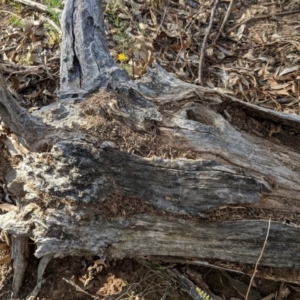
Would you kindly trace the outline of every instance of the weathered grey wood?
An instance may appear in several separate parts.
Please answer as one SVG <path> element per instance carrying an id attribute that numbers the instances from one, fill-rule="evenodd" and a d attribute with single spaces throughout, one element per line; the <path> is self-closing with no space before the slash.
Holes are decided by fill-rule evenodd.
<path id="1" fill-rule="evenodd" d="M 24 236 L 19 236 L 15 237 L 12 237 L 12 246 L 11 255 L 13 260 L 13 264 L 14 274 L 12 286 L 13 297 L 16 298 L 18 297 L 19 291 L 22 285 L 22 283 L 27 266 L 28 262 L 29 251 L 28 244 L 28 237 Z"/>
<path id="2" fill-rule="evenodd" d="M 52 253 L 46 254 L 48 255 L 43 256 L 39 263 L 38 269 L 37 284 L 30 294 L 26 297 L 26 300 L 29 300 L 38 295 L 41 289 L 43 281 L 43 275 L 46 268 L 48 264 L 51 260 L 53 256 Z"/>
<path id="3" fill-rule="evenodd" d="M 88 249 L 95 249 L 97 255 L 104 255 L 106 245 L 110 245 L 108 254 L 114 257 L 158 255 L 171 256 L 182 256 L 184 251 L 184 257 L 201 257 L 215 259 L 221 259 L 225 261 L 245 262 L 255 264 L 260 253 L 267 231 L 267 221 L 242 221 L 215 223 L 198 223 L 176 219 L 166 220 L 153 217 L 142 216 L 127 220 L 121 217 L 113 222 L 103 223 L 98 221 L 87 222 L 87 227 L 84 226 L 84 222 L 62 233 L 63 237 L 59 240 L 52 238 L 48 245 L 52 244 L 51 248 L 46 251 L 55 250 L 59 253 L 58 249 L 65 248 L 64 251 L 70 251 L 70 242 L 74 243 L 78 234 L 81 238 L 77 240 L 77 251 L 73 249 L 74 254 L 89 245 Z M 299 228 L 277 223 L 273 223 L 271 227 L 268 245 L 262 259 L 261 264 L 265 266 L 299 268 L 299 250 L 300 246 L 299 233 Z M 53 216 L 49 215 L 49 228 L 58 230 L 65 227 L 63 220 L 67 219 L 66 214 L 61 214 L 57 211 L 53 211 Z M 44 255 L 46 248 L 38 247 L 37 251 L 38 255 Z M 92 228 L 110 228 L 106 230 L 95 232 Z M 45 228 L 38 226 L 42 233 L 41 240 L 45 234 Z M 73 236 L 68 242 L 68 235 Z M 87 235 L 93 238 L 86 239 Z"/>
<path id="4" fill-rule="evenodd" d="M 91 201 L 101 201 L 117 187 L 124 195 L 134 195 L 149 201 L 161 208 L 176 212 L 191 213 L 196 208 L 202 212 L 230 204 L 255 203 L 259 206 L 280 209 L 292 209 L 286 206 L 286 198 L 294 202 L 293 210 L 299 212 L 298 199 L 300 176 L 297 163 L 300 159 L 300 154 L 261 138 L 242 133 L 235 129 L 220 115 L 205 105 L 187 100 L 187 105 L 174 112 L 165 112 L 154 105 L 148 105 L 146 100 L 141 99 L 140 103 L 128 102 L 124 103 L 127 96 L 120 97 L 116 105 L 115 98 L 101 108 L 112 117 L 120 119 L 137 130 L 145 129 L 148 121 L 157 121 L 161 139 L 171 146 L 182 151 L 193 151 L 198 158 L 190 160 L 184 158 L 168 160 L 156 157 L 150 158 L 140 158 L 130 154 L 126 154 L 109 147 L 105 150 L 105 142 L 85 134 L 79 136 L 78 131 L 74 132 L 77 142 L 59 143 L 53 147 L 48 156 L 35 154 L 28 155 L 24 162 L 27 168 L 19 172 L 19 177 L 15 178 L 15 182 L 22 181 L 29 176 L 37 189 L 49 193 L 59 190 L 60 195 L 72 200 Z M 80 123 L 80 116 L 83 112 L 72 105 L 60 103 L 50 108 L 47 114 L 43 111 L 34 113 L 39 117 L 43 116 L 50 126 L 54 112 L 64 112 L 66 117 L 55 120 L 56 129 L 63 133 L 65 127 L 73 128 L 72 122 Z M 34 160 L 48 168 L 48 174 L 39 172 L 36 176 Z M 85 183 L 88 177 L 90 182 L 78 192 L 78 182 Z M 200 121 L 191 120 L 188 116 L 192 112 Z M 70 132 L 66 132 L 69 136 L 69 140 L 75 139 Z M 64 188 L 56 189 L 63 184 Z M 56 161 L 49 166 L 50 161 Z M 84 151 L 84 158 L 80 157 Z M 80 178 L 79 174 L 86 174 Z"/>
<path id="5" fill-rule="evenodd" d="M 232 126 L 218 111 L 223 104 L 241 106 L 253 116 L 278 122 L 298 131 L 300 127 L 300 118 L 246 104 L 215 89 L 201 87 L 185 83 L 175 78 L 155 64 L 141 80 L 131 81 L 125 71 L 118 67 L 110 56 L 106 43 L 101 1 L 91 0 L 67 0 L 62 17 L 61 95 L 59 101 L 30 114 L 19 107 L 15 101 L 9 102 L 9 93 L 4 89 L 0 99 L 0 108 L 9 114 L 0 114 L 2 121 L 20 138 L 26 139 L 27 150 L 17 147 L 21 142 L 16 140 L 13 147 L 12 137 L 3 130 L 5 146 L 0 151 L 17 161 L 0 179 L 3 183 L 3 191 L 15 199 L 21 199 L 20 211 L 12 211 L 0 216 L 0 228 L 18 237 L 31 237 L 37 244 L 36 256 L 41 257 L 52 253 L 56 256 L 94 254 L 104 257 L 145 256 L 180 256 L 212 259 L 255 264 L 266 236 L 267 222 L 262 218 L 227 222 L 222 218 L 217 222 L 207 222 L 210 213 L 228 206 L 244 208 L 260 208 L 276 214 L 280 211 L 282 221 L 299 212 L 300 153 L 295 149 L 240 131 Z M 294 217 L 295 225 L 282 224 L 279 220 L 273 220 L 267 245 L 261 264 L 265 266 L 299 268 L 300 259 L 299 254 L 300 240 L 299 221 Z M 151 134 L 158 139 L 162 148 L 179 151 L 177 155 L 170 154 L 168 159 L 154 154 L 144 157 L 134 154 L 122 144 L 122 135 L 117 141 L 108 135 L 103 139 L 101 128 L 89 129 L 88 122 L 97 122 L 98 118 L 106 121 L 115 120 L 125 129 L 142 135 Z M 114 194 L 130 197 L 151 205 L 156 211 L 154 215 L 147 213 L 130 217 L 107 217 L 102 207 L 108 196 Z M 86 96 L 100 88 L 111 94 L 106 94 L 102 91 L 93 101 Z M 90 120 L 86 118 L 90 111 L 95 112 Z M 36 145 L 47 145 L 44 149 Z"/>
<path id="6" fill-rule="evenodd" d="M 96 0 L 83 1 L 77 0 L 67 0 L 65 6 L 61 19 L 62 32 L 61 71 L 61 97 L 64 98 L 70 96 L 74 97 L 83 96 L 100 88 L 104 88 L 110 85 L 116 86 L 119 81 L 125 80 L 129 79 L 127 72 L 123 69 L 118 67 L 110 55 L 106 42 L 102 9 L 101 7 L 102 1 Z"/>
<path id="7" fill-rule="evenodd" d="M 21 181 L 24 177 L 30 179 L 24 188 L 29 191 L 33 186 L 38 190 L 50 195 L 65 198 L 69 201 L 75 201 L 79 203 L 100 203 L 110 194 L 117 190 L 123 195 L 134 196 L 147 201 L 155 207 L 167 211 L 183 214 L 198 215 L 202 212 L 214 210 L 228 204 L 257 203 L 260 199 L 260 194 L 264 192 L 269 193 L 271 189 L 268 183 L 247 173 L 241 169 L 227 166 L 212 160 L 172 160 L 155 157 L 147 159 L 125 153 L 111 148 L 99 149 L 75 142 L 69 143 L 61 142 L 55 146 L 49 154 L 45 156 L 37 154 L 29 155 L 24 160 L 27 169 L 22 172 Z M 47 172 L 36 173 L 38 164 L 43 166 Z"/>
<path id="8" fill-rule="evenodd" d="M 19 142 L 25 145 L 30 148 L 30 144 L 34 144 L 44 136 L 45 131 L 45 127 L 42 121 L 30 115 L 28 111 L 20 106 L 15 98 L 9 93 L 5 84 L 2 76 L 0 74 L 0 118 L 9 128 L 13 132 L 20 138 Z"/>
<path id="9" fill-rule="evenodd" d="M 222 103 L 235 104 L 245 109 L 255 115 L 263 119 L 269 120 L 295 128 L 299 129 L 299 116 L 284 113 L 255 105 L 238 99 L 230 95 L 225 95 L 217 88 L 213 88 L 198 86 L 184 82 L 176 78 L 161 68 L 158 64 L 154 64 L 155 68 L 148 69 L 147 75 L 140 80 L 134 82 L 134 88 L 142 94 L 146 98 L 159 103 L 170 103 L 185 99 L 198 98 L 196 101 L 206 105 L 217 105 Z"/>
<path id="10" fill-rule="evenodd" d="M 259 255 L 267 233 L 268 221 L 260 220 L 248 220 L 221 222 L 199 222 L 183 220 L 173 217 L 165 217 L 141 215 L 129 218 L 119 217 L 108 219 L 89 209 L 81 207 L 70 211 L 55 209 L 48 209 L 46 219 L 40 215 L 44 212 L 33 209 L 31 213 L 33 227 L 30 234 L 34 236 L 37 247 L 36 256 L 40 257 L 53 253 L 57 256 L 94 254 L 103 257 L 104 254 L 116 258 L 121 258 L 127 256 L 173 256 L 191 258 L 199 257 L 213 259 L 220 259 L 225 261 L 255 263 Z M 261 261 L 261 266 L 300 268 L 300 227 L 273 222 L 271 224 L 268 242 Z M 1 219 L 0 226 L 10 233 L 14 230 Z M 17 212 L 9 212 L 12 219 Z M 22 221 L 16 221 L 17 224 Z"/>

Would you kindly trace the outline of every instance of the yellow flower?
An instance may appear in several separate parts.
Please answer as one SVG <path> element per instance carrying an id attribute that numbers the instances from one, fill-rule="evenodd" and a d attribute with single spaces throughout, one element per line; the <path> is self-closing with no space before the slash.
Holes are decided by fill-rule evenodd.
<path id="1" fill-rule="evenodd" d="M 126 54 L 122 53 L 121 52 L 118 56 L 118 60 L 121 62 L 123 62 L 127 60 L 128 60 L 128 58 Z"/>

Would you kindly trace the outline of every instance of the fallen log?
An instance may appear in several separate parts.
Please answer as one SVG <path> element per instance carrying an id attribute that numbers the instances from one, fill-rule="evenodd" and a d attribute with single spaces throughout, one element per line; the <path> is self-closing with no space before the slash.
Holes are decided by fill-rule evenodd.
<path id="1" fill-rule="evenodd" d="M 265 240 L 269 218 L 272 219 L 268 240 L 260 266 L 300 270 L 299 192 L 300 172 L 300 148 L 295 141 L 300 129 L 300 118 L 253 105 L 224 94 L 218 90 L 185 83 L 166 72 L 158 65 L 154 65 L 142 79 L 134 81 L 111 58 L 106 43 L 101 0 L 67 0 L 62 16 L 61 88 L 59 101 L 31 113 L 20 107 L 16 98 L 9 93 L 1 79 L 0 117 L 2 122 L 0 182 L 3 194 L 19 207 L 0 216 L 0 228 L 24 242 L 30 237 L 36 244 L 36 257 L 96 254 L 102 258 L 134 256 L 183 257 L 190 260 L 207 259 L 249 264 L 255 264 Z M 15 279 L 14 295 L 18 294 L 22 272 Z M 21 258 L 14 255 L 15 263 L 22 261 L 20 268 L 25 268 L 24 251 Z M 287 277 L 286 281 L 297 282 L 296 276 Z"/>

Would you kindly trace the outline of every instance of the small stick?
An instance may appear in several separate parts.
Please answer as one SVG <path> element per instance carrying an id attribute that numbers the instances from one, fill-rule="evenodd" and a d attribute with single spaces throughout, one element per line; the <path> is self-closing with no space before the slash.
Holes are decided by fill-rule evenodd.
<path id="1" fill-rule="evenodd" d="M 218 39 L 221 33 L 222 33 L 227 22 L 231 13 L 232 9 L 234 6 L 236 0 L 231 0 L 226 12 L 226 14 L 221 25 L 220 29 L 218 31 L 214 40 L 214 42 L 215 44 Z"/>
<path id="2" fill-rule="evenodd" d="M 16 14 L 13 13 L 9 11 L 4 10 L 0 10 L 0 12 L 2 12 L 10 14 L 18 18 L 19 19 L 24 20 L 24 19 Z"/>
<path id="3" fill-rule="evenodd" d="M 46 17 L 42 16 L 40 17 L 43 22 L 47 22 L 60 34 L 58 35 L 62 35 L 62 32 L 60 27 L 52 20 Z"/>
<path id="4" fill-rule="evenodd" d="M 77 289 L 75 290 L 83 293 L 87 295 L 96 300 L 100 300 L 100 298 L 91 294 L 90 294 L 83 289 L 79 286 L 72 280 L 68 280 L 64 278 L 63 279 L 63 280 L 71 285 Z"/>
<path id="5" fill-rule="evenodd" d="M 300 13 L 300 10 L 293 10 L 291 11 L 287 11 L 273 14 L 263 15 L 251 18 L 248 19 L 241 22 L 228 30 L 227 32 L 231 32 L 232 31 L 236 28 L 243 24 L 258 20 L 260 20 L 271 17 L 285 16 L 286 15 Z"/>
<path id="6" fill-rule="evenodd" d="M 174 68 L 177 62 L 181 51 L 182 51 L 183 47 L 183 43 L 181 33 L 180 34 L 180 41 L 181 47 L 176 57 L 176 59 L 174 63 Z M 176 23 L 179 29 L 179 27 L 178 18 L 176 14 Z"/>
<path id="7" fill-rule="evenodd" d="M 251 277 L 251 279 L 248 288 L 245 298 L 245 300 L 247 300 L 249 295 L 254 278 L 257 271 L 257 268 L 260 261 L 263 255 L 267 242 L 270 230 L 271 220 L 271 218 L 270 217 L 268 224 L 268 228 L 264 243 L 259 257 L 258 258 L 257 262 L 256 262 L 253 274 Z"/>
<path id="8" fill-rule="evenodd" d="M 155 35 L 154 40 L 157 38 L 159 30 L 160 30 L 163 24 L 166 17 L 166 15 L 168 8 L 169 4 L 169 0 L 168 0 L 165 5 L 164 8 L 163 16 L 161 20 L 160 24 L 157 30 Z"/>
<path id="9" fill-rule="evenodd" d="M 203 84 L 203 80 L 202 76 L 204 59 L 205 55 L 205 50 L 208 38 L 209 35 L 213 24 L 213 22 L 215 11 L 219 2 L 219 0 L 215 0 L 215 3 L 211 11 L 210 22 L 205 35 L 202 45 L 200 55 L 198 73 L 198 81 L 202 86 Z"/>
<path id="10" fill-rule="evenodd" d="M 49 12 L 49 8 L 47 6 L 37 2 L 30 0 L 14 0 L 17 2 L 21 3 L 21 4 L 29 6 L 34 8 L 40 11 L 45 12 Z M 55 8 L 51 8 L 51 10 L 56 11 L 54 12 L 60 13 L 61 11 L 61 9 Z"/>
<path id="11" fill-rule="evenodd" d="M 62 34 L 61 30 L 55 22 L 48 18 L 43 16 L 41 16 L 41 20 L 44 22 L 48 22 L 60 35 Z M 4 10 L 0 10 L 0 12 L 2 12 L 10 14 L 17 17 L 17 18 L 23 20 L 23 21 L 26 20 L 16 14 L 13 13 L 9 11 Z"/>

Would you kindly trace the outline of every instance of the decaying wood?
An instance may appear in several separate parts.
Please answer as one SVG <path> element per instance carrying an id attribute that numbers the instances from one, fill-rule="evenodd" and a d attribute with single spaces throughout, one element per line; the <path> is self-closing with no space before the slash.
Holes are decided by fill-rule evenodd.
<path id="1" fill-rule="evenodd" d="M 46 254 L 48 255 L 43 256 L 39 263 L 38 269 L 37 284 L 33 290 L 30 294 L 26 299 L 27 300 L 33 299 L 32 298 L 32 297 L 36 297 L 39 293 L 41 289 L 43 279 L 43 275 L 46 268 L 48 264 L 51 260 L 53 255 L 51 254 L 53 253 Z"/>
<path id="2" fill-rule="evenodd" d="M 27 260 L 29 255 L 28 242 L 28 237 L 24 236 L 18 236 L 12 238 L 12 255 L 11 255 L 14 262 L 13 266 L 14 272 L 14 274 L 12 286 L 12 290 L 14 298 L 17 298 L 24 276 L 28 262 Z"/>
<path id="3" fill-rule="evenodd" d="M 255 264 L 264 242 L 270 216 L 272 221 L 267 244 L 260 265 L 279 268 L 300 268 L 299 194 L 300 186 L 299 149 L 290 144 L 272 139 L 272 133 L 265 138 L 238 129 L 223 117 L 223 111 L 229 107 L 258 122 L 263 119 L 287 130 L 300 131 L 300 118 L 258 107 L 223 94 L 219 90 L 183 83 L 155 64 L 141 80 L 131 81 L 126 72 L 114 63 L 106 44 L 100 0 L 67 0 L 62 17 L 61 93 L 59 101 L 30 114 L 20 107 L 1 82 L 0 117 L 8 129 L 2 129 L 3 153 L 9 154 L 11 163 L 0 180 L 4 192 L 21 203 L 20 210 L 14 210 L 0 216 L 0 228 L 17 237 L 31 237 L 37 245 L 36 257 L 94 254 L 103 257 L 148 256 L 171 256 L 199 259 L 203 258 L 243 263 Z M 225 208 L 247 212 L 242 215 L 221 214 Z M 286 276 L 285 280 L 294 282 L 298 280 Z"/>
<path id="4" fill-rule="evenodd" d="M 69 96 L 77 98 L 85 95 L 90 92 L 93 92 L 100 88 L 106 88 L 108 85 L 117 86 L 120 81 L 124 81 L 129 79 L 127 72 L 124 69 L 117 67 L 109 52 L 106 42 L 103 15 L 101 5 L 102 1 L 94 0 L 89 1 L 66 1 L 61 19 L 63 35 L 61 57 L 61 98 L 65 98 Z"/>
<path id="5" fill-rule="evenodd" d="M 30 113 L 19 105 L 17 100 L 14 96 L 10 94 L 5 85 L 2 77 L 0 75 L 0 115 L 1 119 L 9 128 L 13 132 L 18 136 L 20 145 L 26 143 L 30 149 L 30 144 L 34 143 L 42 138 L 44 133 L 44 126 L 42 122 L 38 119 L 30 115 Z"/>
<path id="6" fill-rule="evenodd" d="M 35 228 L 27 232 L 34 236 L 38 247 L 36 251 L 37 258 L 54 252 L 56 256 L 63 255 L 86 255 L 92 253 L 102 257 L 107 254 L 112 257 L 119 258 L 130 256 L 153 256 L 158 255 L 167 256 L 204 257 L 212 259 L 221 259 L 225 261 L 237 261 L 255 264 L 262 248 L 267 231 L 268 225 L 267 221 L 246 220 L 226 222 L 199 222 L 182 220 L 173 217 L 165 218 L 145 215 L 128 218 L 120 217 L 109 220 L 96 214 L 91 217 L 91 210 L 81 210 L 77 212 L 67 212 L 54 209 L 48 209 L 46 219 L 41 223 L 41 212 L 34 211 L 32 217 L 35 222 Z M 299 245 L 300 241 L 298 229 L 275 221 L 271 226 L 269 238 L 261 263 L 266 266 L 299 268 Z M 5 223 L 1 221 L 1 227 L 7 229 L 9 233 L 13 232 Z M 10 218 L 16 218 L 15 213 L 11 211 Z M 49 229 L 53 234 L 48 233 Z M 47 242 L 44 241 L 47 235 Z"/>

